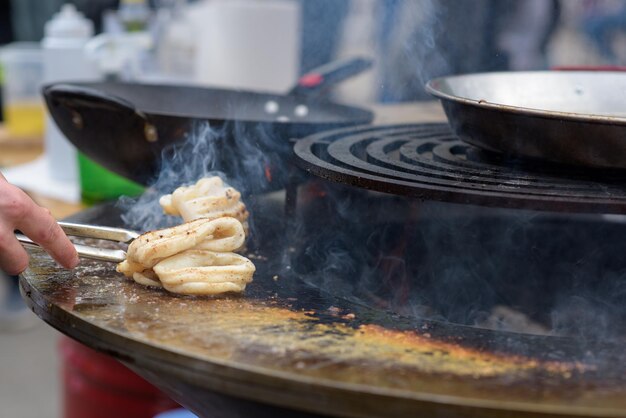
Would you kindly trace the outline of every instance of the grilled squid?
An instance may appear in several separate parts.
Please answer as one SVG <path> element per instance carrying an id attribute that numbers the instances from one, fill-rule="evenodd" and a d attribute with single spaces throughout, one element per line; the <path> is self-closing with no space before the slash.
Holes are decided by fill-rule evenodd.
<path id="1" fill-rule="evenodd" d="M 232 217 L 239 220 L 247 231 L 247 220 L 249 215 L 245 205 L 241 200 L 241 193 L 235 189 L 225 185 L 220 177 L 214 176 L 200 179 L 196 184 L 177 188 L 172 194 L 162 196 L 159 202 L 166 214 L 180 216 L 187 222 L 201 218 L 215 219 L 222 217 Z"/>
<path id="2" fill-rule="evenodd" d="M 202 218 L 173 227 L 149 232 L 140 236 L 130 244 L 127 253 L 127 259 L 117 266 L 117 271 L 143 285 L 161 287 L 173 292 L 185 294 L 215 294 L 232 291 L 241 292 L 252 279 L 255 268 L 250 260 L 233 252 L 241 247 L 245 240 L 244 228 L 240 221 L 231 217 L 221 217 L 216 219 Z"/>
<path id="3" fill-rule="evenodd" d="M 255 270 L 253 263 L 248 259 L 240 255 L 231 252 L 225 253 L 203 250 L 188 250 L 164 260 L 155 265 L 153 269 L 165 289 L 175 293 L 202 295 L 229 292 L 242 292 L 250 281 Z"/>

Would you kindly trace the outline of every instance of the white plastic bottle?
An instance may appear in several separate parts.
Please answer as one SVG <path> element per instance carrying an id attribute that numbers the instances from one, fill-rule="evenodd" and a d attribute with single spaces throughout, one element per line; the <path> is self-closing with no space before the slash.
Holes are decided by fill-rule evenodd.
<path id="1" fill-rule="evenodd" d="M 119 5 L 118 14 L 124 28 L 128 32 L 147 31 L 151 15 L 151 12 L 146 0 L 121 0 Z"/>
<path id="2" fill-rule="evenodd" d="M 62 81 L 83 81 L 96 80 L 98 76 L 97 66 L 86 55 L 84 51 L 85 44 L 92 38 L 94 30 L 92 22 L 86 18 L 71 4 L 64 4 L 59 13 L 55 14 L 51 20 L 46 23 L 44 30 L 45 37 L 42 41 L 44 70 L 44 84 Z M 50 170 L 50 176 L 53 180 L 69 183 L 71 188 L 78 189 L 78 172 L 76 150 L 58 129 L 52 118 L 48 115 L 46 120 L 45 151 Z"/>

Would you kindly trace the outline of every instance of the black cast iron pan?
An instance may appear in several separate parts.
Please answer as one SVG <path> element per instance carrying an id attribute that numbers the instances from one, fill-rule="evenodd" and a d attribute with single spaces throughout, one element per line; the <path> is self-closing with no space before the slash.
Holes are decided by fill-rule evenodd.
<path id="1" fill-rule="evenodd" d="M 369 111 L 332 102 L 322 97 L 327 87 L 371 67 L 371 60 L 356 58 L 331 63 L 302 76 L 297 85 L 286 95 L 246 91 L 173 85 L 157 85 L 115 82 L 81 83 L 59 83 L 44 87 L 43 92 L 50 113 L 65 136 L 85 155 L 112 171 L 141 184 L 150 185 L 159 171 L 163 153 L 190 136 L 198 122 L 209 122 L 215 143 L 212 157 L 208 158 L 209 169 L 223 171 L 228 176 L 248 179 L 243 187 L 252 192 L 271 190 L 282 187 L 287 175 L 287 162 L 291 155 L 290 139 L 302 137 L 322 130 L 356 124 L 370 123 L 373 116 Z"/>

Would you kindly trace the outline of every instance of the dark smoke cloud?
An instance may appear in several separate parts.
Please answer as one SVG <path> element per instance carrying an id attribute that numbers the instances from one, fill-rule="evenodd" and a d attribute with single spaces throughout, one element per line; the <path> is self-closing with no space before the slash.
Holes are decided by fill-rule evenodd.
<path id="1" fill-rule="evenodd" d="M 310 283 L 328 293 L 356 303 L 396 313 L 409 318 L 428 319 L 516 332 L 570 336 L 587 341 L 624 338 L 626 331 L 626 260 L 622 255 L 626 249 L 619 237 L 626 232 L 626 226 L 603 220 L 600 216 L 564 215 L 518 210 L 491 209 L 464 205 L 419 202 L 409 199 L 326 184 L 316 201 L 302 208 L 293 268 Z"/>

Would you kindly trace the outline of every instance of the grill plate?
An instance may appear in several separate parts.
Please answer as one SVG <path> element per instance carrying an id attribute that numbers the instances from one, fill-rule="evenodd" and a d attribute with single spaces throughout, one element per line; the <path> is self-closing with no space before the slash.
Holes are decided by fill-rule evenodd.
<path id="1" fill-rule="evenodd" d="M 602 170 L 552 164 L 534 160 L 506 159 L 498 154 L 480 150 L 459 140 L 445 124 L 421 124 L 339 129 L 311 136 L 297 142 L 294 148 L 297 164 L 312 174 L 334 181 L 377 191 L 431 200 L 499 207 L 571 212 L 626 213 L 626 172 L 617 170 Z"/>

